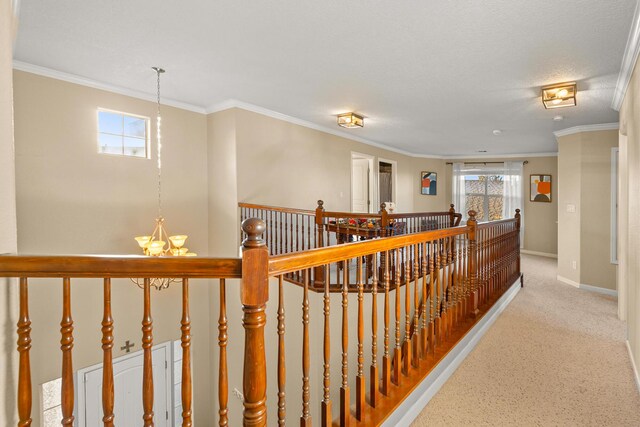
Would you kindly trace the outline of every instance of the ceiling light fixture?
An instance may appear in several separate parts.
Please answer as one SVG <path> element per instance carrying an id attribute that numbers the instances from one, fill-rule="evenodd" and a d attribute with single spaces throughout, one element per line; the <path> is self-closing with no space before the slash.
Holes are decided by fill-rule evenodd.
<path id="1" fill-rule="evenodd" d="M 139 236 L 135 237 L 135 239 L 145 255 L 150 256 L 196 256 L 196 254 L 190 252 L 184 246 L 185 242 L 188 237 L 187 235 L 178 235 L 170 236 L 166 230 L 164 224 L 165 220 L 162 215 L 161 193 L 162 153 L 162 144 L 160 102 L 160 75 L 166 71 L 158 67 L 151 67 L 157 73 L 157 124 L 156 129 L 157 151 L 158 161 L 157 159 L 158 201 L 158 216 L 155 220 L 155 227 L 151 235 Z M 151 280 L 151 285 L 159 290 L 167 288 L 169 284 L 178 279 L 155 278 Z M 136 279 L 132 279 L 138 286 L 143 287 L 143 281 Z M 163 239 L 168 238 L 168 243 Z"/>
<path id="2" fill-rule="evenodd" d="M 493 134 L 497 136 L 502 134 L 502 130 L 498 129 L 496 129 L 492 131 Z"/>
<path id="3" fill-rule="evenodd" d="M 342 127 L 349 128 L 364 127 L 364 117 L 360 115 L 351 112 L 338 115 L 338 125 Z"/>
<path id="4" fill-rule="evenodd" d="M 564 118 L 565 117 L 561 115 L 557 115 L 553 117 L 553 120 L 556 121 L 562 121 Z"/>
<path id="5" fill-rule="evenodd" d="M 541 93 L 542 101 L 545 108 L 548 109 L 575 106 L 577 105 L 576 100 L 577 86 L 575 82 L 565 83 L 548 86 L 542 88 Z"/>

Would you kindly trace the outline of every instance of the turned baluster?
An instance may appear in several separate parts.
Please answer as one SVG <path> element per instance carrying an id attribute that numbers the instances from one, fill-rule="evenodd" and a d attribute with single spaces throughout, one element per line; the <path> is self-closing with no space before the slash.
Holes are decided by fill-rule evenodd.
<path id="1" fill-rule="evenodd" d="M 422 252 L 421 261 L 422 283 L 422 326 L 420 336 L 420 350 L 422 358 L 426 358 L 427 352 L 427 338 L 428 334 L 427 329 L 427 281 L 428 267 L 426 255 L 427 253 L 427 243 L 421 243 Z"/>
<path id="2" fill-rule="evenodd" d="M 436 242 L 432 241 L 428 246 L 430 247 L 429 256 L 429 274 L 430 278 L 429 295 L 429 322 L 428 339 L 431 350 L 435 352 L 436 337 L 435 330 L 436 303 L 435 298 L 436 293 L 435 291 L 436 277 L 437 273 L 436 268 Z"/>
<path id="3" fill-rule="evenodd" d="M 103 409 L 103 423 L 105 427 L 114 427 L 114 382 L 112 356 L 112 350 L 114 343 L 113 329 L 114 331 L 111 304 L 111 280 L 105 277 L 103 287 L 103 306 L 102 335 L 103 363 L 102 403 Z"/>
<path id="4" fill-rule="evenodd" d="M 226 305 L 226 283 L 225 279 L 220 279 L 220 310 L 218 322 L 219 368 L 218 384 L 219 416 L 219 426 L 223 427 L 228 425 L 228 377 L 227 356 L 228 334 L 228 325 Z"/>
<path id="5" fill-rule="evenodd" d="M 363 278 L 364 274 L 363 269 L 362 257 L 357 257 L 357 269 L 356 273 L 358 309 L 357 334 L 357 365 L 356 388 L 356 418 L 361 422 L 364 408 L 366 391 L 365 388 L 364 363 L 364 352 L 363 348 L 364 334 L 364 320 L 363 307 L 364 289 Z"/>
<path id="6" fill-rule="evenodd" d="M 377 259 L 378 255 L 374 253 L 372 263 L 373 261 L 372 293 L 372 318 L 371 322 L 372 334 L 372 359 L 370 369 L 370 386 L 369 391 L 370 401 L 370 405 L 375 408 L 378 402 L 379 396 L 379 380 L 377 360 L 377 326 L 378 322 L 377 315 L 377 299 L 378 277 L 378 264 Z"/>
<path id="7" fill-rule="evenodd" d="M 342 262 L 344 266 L 343 271 L 342 300 L 342 382 L 340 392 L 340 426 L 345 427 L 350 425 L 350 390 L 348 384 L 348 285 L 349 281 L 348 272 L 349 259 Z"/>
<path id="8" fill-rule="evenodd" d="M 390 392 L 391 372 L 391 360 L 389 348 L 390 340 L 389 334 L 390 324 L 390 309 L 389 292 L 390 288 L 389 259 L 389 251 L 384 251 L 384 270 L 383 274 L 384 288 L 384 326 L 383 349 L 382 367 L 383 371 L 382 376 L 382 380 L 381 393 L 388 397 Z"/>
<path id="9" fill-rule="evenodd" d="M 419 246 L 414 244 L 413 249 L 414 258 L 413 256 L 414 299 L 414 314 L 413 325 L 414 331 L 412 339 L 412 347 L 413 355 L 412 353 L 413 366 L 417 367 L 419 363 L 419 339 L 420 333 L 419 326 L 420 328 L 419 319 L 420 311 L 419 288 Z"/>
<path id="10" fill-rule="evenodd" d="M 243 222 L 242 227 L 247 236 L 243 244 L 242 280 L 241 285 L 241 302 L 243 306 L 243 317 L 242 321 L 245 332 L 243 383 L 244 402 L 243 400 L 243 426 L 265 426 L 267 422 L 266 393 L 266 365 L 264 331 L 266 320 L 265 310 L 268 299 L 268 267 L 269 251 L 261 237 L 265 229 L 265 223 L 259 219 L 251 218 Z"/>
<path id="11" fill-rule="evenodd" d="M 440 246 L 441 242 L 438 240 L 433 242 L 434 246 L 435 264 L 435 269 L 434 273 L 435 279 L 435 308 L 434 331 L 435 341 L 438 343 L 442 342 L 443 338 L 443 333 L 441 311 L 441 299 L 443 287 L 442 286 L 442 260 Z"/>
<path id="12" fill-rule="evenodd" d="M 19 355 L 18 388 L 17 394 L 18 400 L 17 406 L 18 410 L 19 420 L 18 427 L 24 427 L 31 426 L 32 392 L 30 362 L 31 336 L 31 321 L 29 316 L 28 299 L 28 281 L 26 277 L 21 277 L 19 283 L 19 301 L 20 307 L 19 318 L 17 324 L 17 333 L 18 337 L 17 344 L 17 348 Z"/>
<path id="13" fill-rule="evenodd" d="M 190 350 L 191 344 L 191 325 L 189 305 L 189 282 L 185 277 L 182 281 L 182 307 L 181 330 L 181 345 L 183 354 L 182 363 L 182 383 L 181 390 L 183 427 L 190 427 L 193 425 L 192 418 L 192 387 L 191 364 L 191 354 Z"/>
<path id="14" fill-rule="evenodd" d="M 324 284 L 323 309 L 324 321 L 323 362 L 323 399 L 321 409 L 321 425 L 324 427 L 330 427 L 332 422 L 332 413 L 330 395 L 330 291 L 329 280 L 326 280 Z M 330 266 L 328 263 L 324 268 L 324 277 L 330 278 Z"/>
<path id="15" fill-rule="evenodd" d="M 61 425 L 66 426 L 73 426 L 74 418 L 73 414 L 74 402 L 74 391 L 73 376 L 72 351 L 74 344 L 73 331 L 74 329 L 71 314 L 71 303 L 70 278 L 63 278 L 63 302 L 62 319 L 60 324 L 62 360 L 61 402 L 62 416 Z"/>
<path id="16" fill-rule="evenodd" d="M 471 296 L 470 307 L 471 313 L 474 317 L 479 314 L 478 303 L 479 303 L 478 296 L 478 264 L 477 243 L 476 239 L 477 233 L 477 229 L 476 212 L 472 210 L 469 213 L 469 218 L 466 224 L 470 227 L 469 234 L 469 267 L 470 289 Z"/>
<path id="17" fill-rule="evenodd" d="M 394 384 L 398 385 L 400 384 L 401 362 L 401 341 L 400 326 L 401 322 L 400 317 L 401 313 L 400 294 L 401 289 L 400 282 L 401 271 L 400 270 L 400 249 L 395 250 L 395 328 L 395 342 L 393 366 L 394 370 L 393 375 L 393 380 Z"/>
<path id="18" fill-rule="evenodd" d="M 309 340 L 309 302 L 308 295 L 309 277 L 308 270 L 303 271 L 303 294 L 302 315 L 303 329 L 302 370 L 303 374 L 302 381 L 302 414 L 300 420 L 301 427 L 311 426 L 310 406 L 310 388 L 309 377 L 310 363 Z"/>
<path id="19" fill-rule="evenodd" d="M 154 425 L 153 416 L 154 418 L 153 405 L 154 396 L 153 381 L 152 358 L 152 352 L 153 338 L 152 333 L 153 327 L 150 304 L 150 278 L 144 279 L 144 311 L 142 323 L 142 329 L 143 365 L 143 379 L 142 392 L 143 408 L 144 412 L 143 416 L 144 426 L 146 427 Z"/>
<path id="20" fill-rule="evenodd" d="M 404 268 L 404 274 L 405 302 L 404 306 L 405 316 L 405 337 L 402 350 L 403 359 L 402 372 L 405 376 L 409 376 L 409 370 L 412 363 L 411 356 L 412 339 L 410 334 L 411 316 L 411 294 L 410 290 L 411 284 L 410 276 L 411 272 L 410 247 L 403 248 Z"/>
<path id="21" fill-rule="evenodd" d="M 286 383 L 285 346 L 285 317 L 284 302 L 283 277 L 281 274 L 278 278 L 278 290 L 279 292 L 277 317 L 278 349 L 278 382 L 278 425 L 283 426 L 285 425 L 286 412 L 285 387 Z"/>

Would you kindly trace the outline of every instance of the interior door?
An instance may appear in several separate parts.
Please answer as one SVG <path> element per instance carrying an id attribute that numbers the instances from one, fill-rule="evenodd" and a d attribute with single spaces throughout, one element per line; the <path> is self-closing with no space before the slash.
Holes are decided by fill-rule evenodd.
<path id="1" fill-rule="evenodd" d="M 367 213 L 369 212 L 369 193 L 370 195 L 369 186 L 369 159 L 352 159 L 352 212 Z"/>
<path id="2" fill-rule="evenodd" d="M 121 358 L 113 363 L 114 375 L 114 392 L 115 398 L 114 413 L 115 417 L 114 424 L 120 426 L 135 426 L 143 424 L 142 388 L 143 368 L 143 352 L 139 351 L 131 355 Z M 170 415 L 168 411 L 170 407 L 168 400 L 170 399 L 167 388 L 168 370 L 168 347 L 164 346 L 152 349 L 153 365 L 154 395 L 154 425 L 158 427 L 168 427 Z M 85 407 L 84 421 L 79 427 L 92 427 L 102 425 L 102 380 L 103 370 L 101 366 L 93 370 L 84 373 Z"/>

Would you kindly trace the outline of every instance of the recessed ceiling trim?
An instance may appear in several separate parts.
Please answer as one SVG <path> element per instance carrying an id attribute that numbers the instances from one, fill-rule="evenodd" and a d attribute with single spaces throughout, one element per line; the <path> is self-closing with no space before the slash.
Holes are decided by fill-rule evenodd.
<path id="1" fill-rule="evenodd" d="M 604 124 L 598 124 L 577 126 L 553 132 L 556 138 L 578 133 L 583 132 L 601 131 L 610 130 L 619 130 L 619 123 L 606 123 Z"/>
<path id="2" fill-rule="evenodd" d="M 156 103 L 156 95 L 149 93 L 142 92 L 118 86 L 100 82 L 83 77 L 20 61 L 13 60 L 13 69 L 55 79 L 84 86 L 119 94 Z M 179 101 L 163 98 L 162 104 L 198 113 L 205 114 L 206 112 L 205 108 Z"/>
<path id="3" fill-rule="evenodd" d="M 364 138 L 352 135 L 349 133 L 304 120 L 275 111 L 249 103 L 234 99 L 230 99 L 211 106 L 205 111 L 210 114 L 233 108 L 238 108 L 256 113 L 287 122 L 316 130 L 379 148 L 407 156 L 412 157 L 419 157 L 439 159 L 444 159 L 444 156 L 428 155 L 421 155 L 389 146 L 381 143 Z"/>
<path id="4" fill-rule="evenodd" d="M 611 106 L 614 110 L 619 111 L 621 107 L 639 55 L 640 55 L 640 1 L 636 6 L 622 62 Z"/>

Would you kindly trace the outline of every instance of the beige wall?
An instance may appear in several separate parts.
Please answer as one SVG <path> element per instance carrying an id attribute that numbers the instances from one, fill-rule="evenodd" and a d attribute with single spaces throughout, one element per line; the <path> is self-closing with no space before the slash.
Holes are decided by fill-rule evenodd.
<path id="1" fill-rule="evenodd" d="M 582 168 L 581 155 L 581 139 L 579 133 L 558 138 L 558 144 L 559 150 L 558 163 L 559 177 L 558 198 L 559 202 L 557 207 L 558 217 L 558 275 L 575 283 L 580 284 L 580 243 L 581 235 L 580 230 L 581 214 L 581 172 Z M 567 205 L 575 206 L 575 212 L 567 212 Z M 573 262 L 577 264 L 573 269 Z"/>
<path id="2" fill-rule="evenodd" d="M 524 157 L 522 158 L 503 158 L 465 159 L 464 162 L 475 162 L 528 161 L 523 168 L 523 217 L 525 230 L 524 234 L 523 249 L 534 252 L 553 255 L 558 254 L 558 230 L 557 226 L 558 216 L 557 206 L 558 172 L 558 157 Z M 552 203 L 529 202 L 530 192 L 529 183 L 531 174 L 552 174 Z M 452 165 L 446 165 L 447 204 L 452 202 L 452 191 L 450 183 L 452 182 Z M 463 212 L 464 218 L 467 219 L 467 213 Z M 461 160 L 451 160 L 448 162 L 463 161 Z M 457 211 L 461 210 L 456 206 Z"/>
<path id="3" fill-rule="evenodd" d="M 616 265 L 611 263 L 611 252 L 610 248 L 611 236 L 611 163 L 612 148 L 618 147 L 618 130 L 613 130 L 594 132 L 586 132 L 582 134 L 581 215 L 581 236 L 580 283 L 615 290 L 616 286 Z"/>
<path id="4" fill-rule="evenodd" d="M 626 289 L 625 296 L 626 301 L 620 301 L 626 304 L 627 323 L 628 327 L 627 333 L 630 350 L 636 367 L 640 367 L 640 265 L 638 261 L 640 257 L 640 118 L 640 68 L 637 63 L 626 93 L 620 113 L 620 132 L 626 136 L 627 157 L 621 157 L 620 163 L 624 165 L 628 179 L 627 193 L 620 196 L 625 199 L 627 223 L 620 224 L 620 232 L 627 235 L 627 246 L 620 248 L 620 256 L 624 258 L 625 275 L 626 282 L 619 285 Z"/>
<path id="5" fill-rule="evenodd" d="M 618 133 L 615 129 L 606 131 L 592 131 L 576 133 L 558 138 L 559 152 L 560 187 L 560 202 L 558 207 L 559 229 L 559 250 L 558 275 L 578 284 L 593 286 L 616 290 L 616 266 L 610 262 L 611 222 L 611 149 L 618 146 Z M 575 205 L 575 213 L 568 212 L 567 205 Z M 572 267 L 575 260 L 576 270 Z"/>
<path id="6" fill-rule="evenodd" d="M 14 26 L 17 26 L 17 21 L 14 17 L 10 0 L 0 0 L 0 253 L 15 253 L 17 249 L 14 152 L 13 111 L 12 52 Z M 16 374 L 17 368 L 15 347 L 16 299 L 16 283 L 0 278 L 0 312 L 2 313 L 0 339 L 0 383 L 2 387 L 0 391 L 0 418 L 7 425 L 17 425 L 15 409 Z"/>
<path id="7" fill-rule="evenodd" d="M 133 236 L 152 232 L 157 211 L 156 156 L 155 142 L 152 138 L 152 159 L 129 158 L 97 154 L 97 108 L 101 107 L 150 117 L 154 129 L 156 107 L 154 103 L 17 71 L 14 75 L 18 246 L 20 253 L 57 254 L 98 253 L 137 254 L 139 250 Z M 163 106 L 163 212 L 169 232 L 189 234 L 188 247 L 204 255 L 208 252 L 208 235 L 206 119 L 203 115 Z M 39 384 L 60 376 L 59 328 L 61 293 L 59 281 L 33 281 L 30 287 L 30 301 L 33 326 L 32 377 L 36 397 Z M 100 329 L 102 298 L 100 281 L 72 281 L 72 306 L 75 325 L 74 370 L 101 362 Z M 194 366 L 195 421 L 202 426 L 212 424 L 209 382 L 209 285 L 200 281 L 192 281 L 191 302 Z M 128 339 L 141 349 L 142 292 L 130 281 L 120 280 L 113 284 L 113 304 L 115 324 L 115 357 L 122 355 L 119 347 Z M 152 295 L 155 343 L 178 339 L 180 335 L 180 287 L 175 286 Z M 34 424 L 38 425 L 39 404 L 34 405 Z M 154 75 L 149 73 L 150 88 L 153 88 Z"/>
<path id="8" fill-rule="evenodd" d="M 428 159 L 424 161 L 329 134 L 244 110 L 235 109 L 237 135 L 238 199 L 242 201 L 311 209 L 316 208 L 318 199 L 323 199 L 327 210 L 350 210 L 351 151 L 397 162 L 396 212 L 409 212 L 413 210 L 417 198 L 419 170 L 441 170 L 441 162 Z M 420 208 L 444 208 L 444 195 L 438 195 L 428 202 L 420 200 Z"/>

